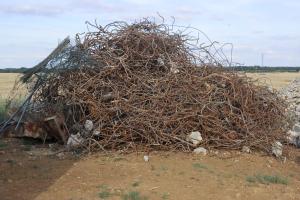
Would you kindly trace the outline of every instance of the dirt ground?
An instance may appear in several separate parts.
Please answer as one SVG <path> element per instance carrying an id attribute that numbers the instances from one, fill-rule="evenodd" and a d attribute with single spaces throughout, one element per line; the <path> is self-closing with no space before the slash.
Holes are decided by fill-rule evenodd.
<path id="1" fill-rule="evenodd" d="M 291 152 L 292 157 L 287 159 L 286 161 L 257 153 L 225 152 L 226 151 L 212 152 L 205 156 L 197 155 L 190 153 L 160 152 L 151 152 L 149 162 L 144 162 L 143 153 L 133 153 L 125 155 L 114 153 L 105 154 L 101 153 L 82 157 L 65 153 L 53 154 L 48 145 L 34 142 L 30 140 L 10 139 L 0 139 L 0 200 L 92 200 L 96 199 L 147 200 L 183 200 L 216 199 L 229 200 L 234 199 L 257 200 L 263 199 L 294 200 L 300 200 L 300 149 L 293 148 Z M 286 74 L 266 73 L 252 76 L 271 80 L 273 87 L 280 88 L 296 77 L 300 77 L 300 73 L 290 73 Z M 3 81 L 0 76 L 0 88 Z"/>
<path id="2" fill-rule="evenodd" d="M 251 154 L 236 152 L 227 152 L 221 151 L 211 153 L 205 156 L 195 155 L 188 153 L 162 152 L 150 152 L 149 157 L 149 162 L 144 162 L 143 153 L 134 153 L 123 155 L 118 153 L 96 154 L 80 158 L 74 155 L 64 154 L 53 154 L 46 144 L 32 144 L 26 140 L 10 139 L 1 140 L 0 149 L 0 192 L 2 200 L 61 200 L 125 199 L 129 200 L 150 199 L 171 199 L 178 200 L 215 199 L 229 200 L 234 199 L 276 199 L 280 200 L 291 199 L 295 200 L 300 199 L 300 149 L 292 149 L 293 159 L 282 160 L 256 153 Z M 263 176 L 277 177 L 280 181 L 264 181 L 254 178 Z"/>

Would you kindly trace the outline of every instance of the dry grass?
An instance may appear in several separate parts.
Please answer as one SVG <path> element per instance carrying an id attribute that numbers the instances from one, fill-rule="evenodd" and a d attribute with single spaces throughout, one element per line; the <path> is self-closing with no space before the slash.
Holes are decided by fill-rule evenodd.
<path id="1" fill-rule="evenodd" d="M 272 85 L 274 88 L 279 89 L 282 87 L 286 86 L 290 81 L 296 78 L 300 78 L 300 73 L 299 73 L 279 72 L 281 73 L 247 73 L 247 76 L 254 78 L 258 78 L 259 79 L 267 84 Z M 0 97 L 5 98 L 6 98 L 13 87 L 15 82 L 20 75 L 21 74 L 13 73 L 0 73 Z"/>
<path id="2" fill-rule="evenodd" d="M 300 73 L 294 72 L 293 73 L 289 72 L 272 72 L 268 73 L 247 73 L 247 77 L 248 76 L 252 78 L 259 79 L 260 81 L 272 86 L 273 88 L 278 89 L 279 89 L 289 84 L 289 82 L 295 79 L 296 78 L 300 78 Z"/>
<path id="3" fill-rule="evenodd" d="M 6 119 L 5 118 L 6 114 L 5 115 L 6 111 L 5 104 L 6 106 L 6 100 L 8 97 L 13 88 L 15 83 L 18 79 L 20 75 L 21 74 L 15 73 L 0 73 L 0 122 L 1 122 Z"/>
<path id="4" fill-rule="evenodd" d="M 14 85 L 15 81 L 17 80 L 20 75 L 21 74 L 15 73 L 0 73 L 0 98 L 7 98 Z"/>

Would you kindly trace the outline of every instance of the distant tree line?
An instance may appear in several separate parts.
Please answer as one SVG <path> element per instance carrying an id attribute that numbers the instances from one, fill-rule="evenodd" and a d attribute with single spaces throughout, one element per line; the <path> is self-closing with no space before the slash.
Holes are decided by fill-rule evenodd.
<path id="1" fill-rule="evenodd" d="M 255 73 L 256 72 L 298 72 L 300 71 L 300 67 L 269 67 L 251 66 L 236 66 L 232 67 L 225 67 L 236 71 L 251 72 Z M 23 68 L 10 68 L 0 69 L 0 73 L 23 73 L 30 68 L 21 67 Z"/>
<path id="2" fill-rule="evenodd" d="M 23 73 L 27 70 L 29 69 L 27 68 L 24 67 L 20 68 L 10 68 L 0 69 L 0 73 Z"/>
<path id="3" fill-rule="evenodd" d="M 236 71 L 251 72 L 255 73 L 256 72 L 298 72 L 300 71 L 300 67 L 270 67 L 252 66 L 233 66 L 235 67 L 230 67 L 228 68 Z"/>

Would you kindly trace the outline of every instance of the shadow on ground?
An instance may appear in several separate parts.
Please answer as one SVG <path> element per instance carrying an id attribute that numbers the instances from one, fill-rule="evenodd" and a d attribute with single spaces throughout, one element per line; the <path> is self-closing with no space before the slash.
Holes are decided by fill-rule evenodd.
<path id="1" fill-rule="evenodd" d="M 47 190 L 47 188 L 60 178 L 73 164 L 76 160 L 74 157 L 61 159 L 55 155 L 49 155 L 49 149 L 46 144 L 37 143 L 36 141 L 20 139 L 0 139 L 0 200 L 31 200 L 38 196 L 42 192 Z"/>

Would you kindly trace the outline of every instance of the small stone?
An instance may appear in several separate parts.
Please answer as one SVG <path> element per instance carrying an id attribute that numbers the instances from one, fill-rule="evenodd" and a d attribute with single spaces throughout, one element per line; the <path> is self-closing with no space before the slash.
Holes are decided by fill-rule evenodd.
<path id="1" fill-rule="evenodd" d="M 195 149 L 192 151 L 196 154 L 201 154 L 206 155 L 207 154 L 207 150 L 206 149 L 202 147 L 199 147 Z"/>
<path id="2" fill-rule="evenodd" d="M 170 70 L 172 73 L 176 74 L 180 72 L 177 68 L 173 67 L 171 67 Z"/>
<path id="3" fill-rule="evenodd" d="M 296 145 L 296 147 L 300 148 L 300 132 L 298 132 L 290 130 L 289 132 L 288 130 L 288 134 L 287 138 L 290 144 L 292 144 Z"/>
<path id="4" fill-rule="evenodd" d="M 65 157 L 65 153 L 61 152 L 56 155 L 59 159 L 64 159 Z"/>
<path id="5" fill-rule="evenodd" d="M 186 139 L 188 142 L 192 142 L 195 146 L 197 145 L 203 140 L 200 132 L 198 131 L 193 131 L 195 132 L 190 132 L 192 133 L 188 135 Z"/>
<path id="6" fill-rule="evenodd" d="M 281 157 L 282 156 L 282 152 L 283 146 L 279 141 L 275 141 L 273 145 L 272 146 L 272 153 L 277 157 Z"/>
<path id="7" fill-rule="evenodd" d="M 247 146 L 243 146 L 242 148 L 242 152 L 247 153 L 251 153 L 251 149 Z"/>
<path id="8" fill-rule="evenodd" d="M 170 62 L 171 67 L 170 68 L 171 73 L 172 73 L 176 74 L 180 72 L 177 66 L 174 62 Z"/>
<path id="9" fill-rule="evenodd" d="M 162 58 L 159 57 L 157 60 L 158 65 L 160 66 L 164 66 L 164 62 Z"/>
<path id="10" fill-rule="evenodd" d="M 67 143 L 67 147 L 70 148 L 78 147 L 82 144 L 84 140 L 81 136 L 80 133 L 75 134 L 77 135 L 71 135 L 68 139 Z"/>
<path id="11" fill-rule="evenodd" d="M 84 126 L 85 130 L 90 131 L 92 131 L 93 127 L 93 122 L 90 120 L 86 120 Z"/>
<path id="12" fill-rule="evenodd" d="M 93 136 L 99 136 L 100 135 L 100 131 L 96 130 L 93 132 Z"/>
<path id="13" fill-rule="evenodd" d="M 149 160 L 149 156 L 146 155 L 143 157 L 145 162 L 148 162 Z"/>
<path id="14" fill-rule="evenodd" d="M 293 130 L 294 131 L 299 134 L 300 137 L 300 124 L 298 123 L 294 125 Z"/>
<path id="15" fill-rule="evenodd" d="M 7 183 L 11 183 L 14 182 L 10 179 L 6 180 L 9 182 Z"/>

